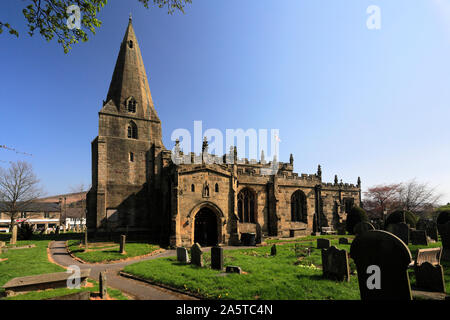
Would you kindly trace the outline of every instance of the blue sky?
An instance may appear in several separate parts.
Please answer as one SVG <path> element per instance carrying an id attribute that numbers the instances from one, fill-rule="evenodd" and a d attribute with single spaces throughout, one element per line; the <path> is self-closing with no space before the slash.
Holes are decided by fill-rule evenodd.
<path id="1" fill-rule="evenodd" d="M 98 113 L 106 96 L 120 44 L 127 26 L 129 12 L 133 13 L 133 23 L 143 55 L 156 108 L 162 123 L 164 144 L 172 149 L 171 134 L 177 128 L 193 129 L 193 120 L 202 120 L 204 129 L 280 129 L 280 159 L 288 162 L 290 153 L 294 154 L 296 173 L 315 173 L 318 164 L 322 164 L 324 179 L 331 182 L 336 174 L 346 182 L 355 183 L 360 175 L 364 189 L 373 185 L 406 181 L 413 178 L 434 185 L 444 196 L 441 202 L 450 202 L 450 132 L 449 128 L 450 110 L 450 0 L 415 0 L 413 5 L 407 0 L 195 0 L 184 14 L 168 15 L 165 9 L 145 9 L 135 0 L 110 0 L 99 16 L 104 24 L 88 42 L 77 45 L 66 55 L 55 41 L 48 43 L 37 35 L 29 38 L 21 11 L 25 1 L 5 0 L 0 3 L 0 20 L 13 24 L 21 34 L 18 40 L 4 32 L 0 37 L 0 144 L 34 155 L 30 156 L 0 149 L 0 166 L 7 166 L 7 161 L 24 160 L 31 162 L 49 195 L 68 192 L 72 186 L 91 183 L 91 141 L 98 135 Z M 380 30 L 368 30 L 366 8 L 377 4 L 381 9 L 382 26 Z"/>

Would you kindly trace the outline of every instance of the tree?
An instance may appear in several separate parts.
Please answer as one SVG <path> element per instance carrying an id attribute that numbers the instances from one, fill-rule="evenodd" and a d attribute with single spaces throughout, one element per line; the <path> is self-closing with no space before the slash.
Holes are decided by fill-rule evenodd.
<path id="1" fill-rule="evenodd" d="M 37 30 L 48 42 L 56 36 L 58 43 L 62 45 L 65 53 L 71 49 L 71 45 L 80 41 L 84 42 L 88 41 L 88 31 L 95 35 L 96 29 L 100 27 L 102 22 L 96 17 L 100 10 L 107 4 L 107 0 L 26 0 L 25 8 L 22 11 L 28 25 L 28 34 L 32 37 Z M 192 0 L 139 0 L 147 10 L 151 4 L 160 8 L 167 7 L 168 13 L 172 14 L 177 10 L 184 13 L 184 8 L 186 4 L 192 3 Z M 73 5 L 78 6 L 81 20 L 79 28 L 69 28 L 67 20 L 77 13 Z M 4 28 L 12 35 L 19 37 L 19 33 L 7 22 L 0 21 L 0 35 Z"/>
<path id="2" fill-rule="evenodd" d="M 0 168 L 0 202 L 3 208 L 3 213 L 9 216 L 11 221 L 11 225 L 15 224 L 15 220 L 18 218 L 18 214 L 27 210 L 32 202 L 43 195 L 42 189 L 39 185 L 39 181 L 33 171 L 31 164 L 21 161 L 11 163 L 11 166 L 7 169 Z"/>
<path id="3" fill-rule="evenodd" d="M 398 191 L 398 195 L 399 207 L 404 210 L 413 212 L 420 215 L 429 210 L 430 206 L 436 207 L 442 195 L 436 193 L 436 189 L 431 187 L 426 183 L 419 183 L 414 179 L 410 181 L 402 184 Z"/>
<path id="4" fill-rule="evenodd" d="M 364 208 L 376 218 L 383 219 L 383 215 L 385 211 L 394 209 L 398 204 L 398 193 L 402 184 L 391 184 L 389 185 L 380 185 L 367 189 L 369 190 L 363 193 L 366 198 L 364 201 Z"/>

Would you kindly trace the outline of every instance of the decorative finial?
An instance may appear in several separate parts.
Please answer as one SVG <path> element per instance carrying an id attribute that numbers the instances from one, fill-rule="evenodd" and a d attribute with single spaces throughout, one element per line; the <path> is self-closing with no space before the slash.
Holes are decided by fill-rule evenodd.
<path id="1" fill-rule="evenodd" d="M 202 148 L 202 152 L 206 152 L 207 154 L 208 150 L 208 141 L 206 136 L 205 135 L 203 142 Z"/>
<path id="2" fill-rule="evenodd" d="M 290 154 L 290 164 L 293 165 L 294 163 L 294 159 L 293 154 Z"/>
<path id="3" fill-rule="evenodd" d="M 358 187 L 361 187 L 361 179 L 359 176 L 357 182 Z"/>
<path id="4" fill-rule="evenodd" d="M 322 176 L 322 172 L 321 165 L 318 165 L 317 175 L 320 177 Z"/>
<path id="5" fill-rule="evenodd" d="M 339 176 L 335 175 L 334 182 L 335 185 L 339 184 L 338 183 L 338 177 Z"/>

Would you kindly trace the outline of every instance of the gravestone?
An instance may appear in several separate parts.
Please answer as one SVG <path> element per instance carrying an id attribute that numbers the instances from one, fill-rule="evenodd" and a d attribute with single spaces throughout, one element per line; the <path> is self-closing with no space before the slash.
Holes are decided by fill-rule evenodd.
<path id="1" fill-rule="evenodd" d="M 439 224 L 437 225 L 440 236 L 441 236 L 443 249 L 441 259 L 444 261 L 450 261 L 450 221 L 444 224 Z"/>
<path id="2" fill-rule="evenodd" d="M 429 262 L 425 262 L 420 265 L 415 267 L 416 286 L 419 288 L 436 292 L 446 292 L 444 277 L 444 273 L 442 265 L 433 265 Z"/>
<path id="3" fill-rule="evenodd" d="M 390 224 L 387 226 L 386 231 L 387 231 L 393 234 L 399 238 L 407 245 L 409 244 L 409 240 L 410 234 L 409 226 L 405 223 L 401 222 L 402 223 Z"/>
<path id="4" fill-rule="evenodd" d="M 14 224 L 12 228 L 12 235 L 10 240 L 10 244 L 13 245 L 15 245 L 17 242 L 17 238 L 18 228 L 17 224 Z"/>
<path id="5" fill-rule="evenodd" d="M 227 266 L 226 269 L 226 273 L 236 273 L 240 274 L 242 273 L 242 269 L 240 267 L 236 266 Z"/>
<path id="6" fill-rule="evenodd" d="M 416 229 L 419 230 L 425 230 L 427 234 L 427 236 L 434 240 L 434 241 L 438 241 L 438 232 L 437 225 L 435 221 L 423 219 L 419 219 L 419 220 L 416 225 Z"/>
<path id="7" fill-rule="evenodd" d="M 349 239 L 347 238 L 339 238 L 339 244 L 349 244 Z"/>
<path id="8" fill-rule="evenodd" d="M 177 261 L 178 261 L 185 264 L 189 263 L 189 258 L 187 249 L 183 247 L 177 247 Z"/>
<path id="9" fill-rule="evenodd" d="M 428 239 L 427 234 L 425 230 L 410 230 L 410 239 L 412 244 L 415 245 L 423 245 L 428 246 Z"/>
<path id="10" fill-rule="evenodd" d="M 100 295 L 101 299 L 106 299 L 107 297 L 107 283 L 106 272 L 104 271 L 105 272 L 100 272 L 99 277 L 99 287 Z"/>
<path id="11" fill-rule="evenodd" d="M 224 263 L 223 248 L 219 247 L 214 247 L 212 248 L 211 249 L 211 268 L 217 270 L 222 270 L 224 267 Z"/>
<path id="12" fill-rule="evenodd" d="M 197 243 L 195 243 L 191 248 L 191 263 L 200 267 L 203 267 L 203 259 L 202 255 L 203 253 L 201 249 L 201 246 Z"/>
<path id="13" fill-rule="evenodd" d="M 350 255 L 356 264 L 361 300 L 411 300 L 412 296 L 409 278 L 407 269 L 412 260 L 410 251 L 404 242 L 396 236 L 388 232 L 379 230 L 367 231 L 354 239 L 351 246 Z"/>
<path id="14" fill-rule="evenodd" d="M 125 247 L 126 241 L 126 237 L 125 235 L 121 235 L 120 238 L 120 247 L 119 251 L 121 254 L 125 254 Z"/>
<path id="15" fill-rule="evenodd" d="M 331 248 L 326 249 L 322 249 L 321 256 L 322 254 L 322 262 L 323 276 L 326 278 L 339 281 L 350 281 L 350 272 L 348 259 L 348 255 L 346 250 L 339 250 L 334 246 L 329 247 Z"/>
<path id="16" fill-rule="evenodd" d="M 6 245 L 6 242 L 0 241 L 0 248 L 3 247 L 7 246 Z"/>
<path id="17" fill-rule="evenodd" d="M 326 249 L 330 247 L 331 243 L 329 239 L 317 239 L 317 249 Z"/>
<path id="18" fill-rule="evenodd" d="M 277 247 L 275 243 L 271 248 L 271 254 L 272 256 L 276 256 L 277 252 Z"/>
<path id="19" fill-rule="evenodd" d="M 366 222 L 362 221 L 364 222 L 359 222 L 355 225 L 353 229 L 353 233 L 356 235 L 358 235 L 371 230 L 375 230 L 375 227 L 370 223 Z"/>

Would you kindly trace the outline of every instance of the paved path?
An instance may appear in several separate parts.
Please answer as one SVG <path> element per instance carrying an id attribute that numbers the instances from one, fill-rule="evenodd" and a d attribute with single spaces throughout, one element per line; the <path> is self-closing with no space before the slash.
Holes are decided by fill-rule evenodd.
<path id="1" fill-rule="evenodd" d="M 165 289 L 138 281 L 122 277 L 118 275 L 118 272 L 126 266 L 139 261 L 151 260 L 156 258 L 173 256 L 176 254 L 175 250 L 169 250 L 156 255 L 134 260 L 108 264 L 84 264 L 75 260 L 69 255 L 64 241 L 55 241 L 51 243 L 50 251 L 51 257 L 56 263 L 65 267 L 76 265 L 80 267 L 80 269 L 91 269 L 90 277 L 94 280 L 98 281 L 100 272 L 106 271 L 107 279 L 107 285 L 112 288 L 117 289 L 134 299 L 139 300 L 196 300 L 193 297 Z"/>

